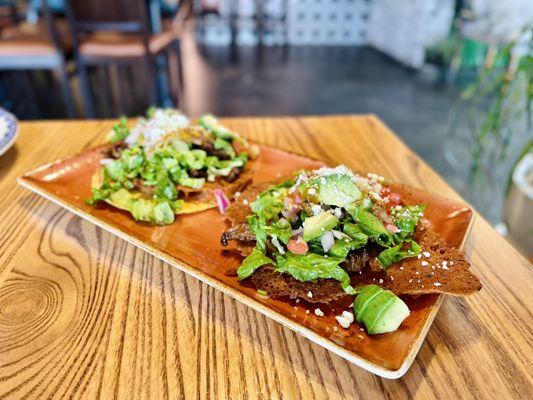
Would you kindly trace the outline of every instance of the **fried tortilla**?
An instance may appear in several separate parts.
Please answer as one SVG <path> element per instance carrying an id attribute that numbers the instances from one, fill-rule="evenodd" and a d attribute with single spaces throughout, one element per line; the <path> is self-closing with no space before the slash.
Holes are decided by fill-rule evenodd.
<path id="1" fill-rule="evenodd" d="M 352 286 L 357 287 L 373 283 L 378 284 L 398 295 L 445 294 L 460 296 L 475 293 L 481 289 L 479 278 L 470 271 L 470 265 L 462 252 L 455 248 L 447 246 L 442 239 L 425 224 L 420 223 L 415 232 L 415 239 L 423 249 L 420 257 L 408 258 L 390 266 L 385 273 L 375 258 L 379 250 L 370 247 L 368 252 L 356 252 L 350 255 L 342 267 L 350 273 Z M 248 278 L 257 289 L 265 290 L 272 297 L 302 298 L 309 302 L 328 303 L 346 296 L 338 281 L 333 279 L 321 279 L 311 282 L 301 282 L 289 275 L 276 272 L 271 264 L 260 268 Z M 223 233 L 221 240 L 223 245 L 233 244 L 235 249 L 246 257 L 255 246 L 255 239 L 247 224 L 247 217 L 251 214 L 250 203 L 264 190 L 285 180 L 280 178 L 274 181 L 255 183 L 242 192 L 226 210 L 226 218 L 231 227 Z"/>

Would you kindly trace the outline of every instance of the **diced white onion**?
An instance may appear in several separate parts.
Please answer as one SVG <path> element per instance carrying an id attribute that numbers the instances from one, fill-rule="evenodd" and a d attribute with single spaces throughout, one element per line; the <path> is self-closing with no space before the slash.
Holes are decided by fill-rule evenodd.
<path id="1" fill-rule="evenodd" d="M 321 242 L 324 252 L 327 253 L 333 246 L 335 242 L 334 237 L 331 231 L 326 231 L 321 237 Z"/>
<path id="2" fill-rule="evenodd" d="M 348 236 L 340 231 L 336 230 L 332 230 L 331 232 L 335 239 L 342 239 Z"/>
<path id="3" fill-rule="evenodd" d="M 323 210 L 321 206 L 317 204 L 313 204 L 315 205 L 311 206 L 311 210 L 313 214 L 313 215 L 317 215 L 323 212 Z"/>
<path id="4" fill-rule="evenodd" d="M 281 255 L 285 254 L 285 250 L 284 249 L 280 243 L 276 235 L 272 235 L 271 241 L 272 243 L 276 248 L 279 252 Z"/>
<path id="5" fill-rule="evenodd" d="M 100 164 L 104 166 L 106 166 L 114 162 L 115 160 L 111 158 L 103 158 L 100 160 Z"/>
<path id="6" fill-rule="evenodd" d="M 292 237 L 297 236 L 303 233 L 303 227 L 301 228 L 295 229 L 291 231 L 291 235 Z"/>
<path id="7" fill-rule="evenodd" d="M 334 207 L 333 214 L 339 219 L 341 219 L 343 214 L 342 209 L 337 207 L 335 209 Z"/>
<path id="8" fill-rule="evenodd" d="M 291 221 L 296 221 L 297 217 L 298 219 L 297 215 L 288 210 L 285 209 L 281 211 L 281 214 L 286 218 Z"/>

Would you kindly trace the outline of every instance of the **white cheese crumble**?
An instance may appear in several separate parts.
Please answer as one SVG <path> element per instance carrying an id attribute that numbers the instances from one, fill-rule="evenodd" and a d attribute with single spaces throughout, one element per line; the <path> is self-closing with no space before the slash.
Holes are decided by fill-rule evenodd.
<path id="1" fill-rule="evenodd" d="M 336 316 L 335 318 L 339 324 L 339 325 L 345 329 L 349 328 L 350 324 L 350 321 L 346 318 L 342 316 Z"/>
<path id="2" fill-rule="evenodd" d="M 323 210 L 321 206 L 317 204 L 314 204 L 311 208 L 313 215 L 317 215 L 323 212 Z"/>
<path id="3" fill-rule="evenodd" d="M 313 297 L 313 294 L 310 290 L 307 294 L 308 297 L 311 298 Z"/>
<path id="4" fill-rule="evenodd" d="M 438 286 L 442 286 L 442 284 L 438 282 L 435 282 L 434 285 L 435 286 L 440 287 Z"/>
<path id="5" fill-rule="evenodd" d="M 424 251 L 426 252 L 421 253 L 425 256 L 423 257 L 430 258 L 431 255 L 430 252 Z"/>
<path id="6" fill-rule="evenodd" d="M 428 262 L 426 261 L 422 261 L 421 264 L 422 267 L 424 267 L 428 265 Z"/>
<path id="7" fill-rule="evenodd" d="M 138 142 L 144 145 L 146 149 L 149 149 L 156 145 L 166 134 L 185 128 L 189 127 L 189 120 L 184 115 L 177 111 L 165 109 L 157 109 L 151 119 L 140 119 L 136 126 L 130 130 L 130 134 L 125 140 L 126 143 L 131 144 Z"/>
<path id="8" fill-rule="evenodd" d="M 349 320 L 350 323 L 353 323 L 354 321 L 354 316 L 351 312 L 347 311 L 343 311 L 342 314 L 342 316 L 348 320 Z"/>
<path id="9" fill-rule="evenodd" d="M 319 308 L 317 308 L 314 310 L 314 314 L 319 317 L 323 317 L 324 315 L 323 311 Z"/>

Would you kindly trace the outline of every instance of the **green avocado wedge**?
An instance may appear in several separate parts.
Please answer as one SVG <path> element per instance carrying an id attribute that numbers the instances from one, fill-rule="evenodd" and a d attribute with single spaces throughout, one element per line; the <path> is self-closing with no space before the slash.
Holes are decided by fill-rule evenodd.
<path id="1" fill-rule="evenodd" d="M 379 334 L 392 332 L 396 331 L 401 324 L 410 314 L 408 307 L 402 300 L 393 293 L 376 285 L 369 285 L 362 288 L 354 303 L 354 313 L 357 321 L 364 324 L 369 334 Z"/>
<path id="2" fill-rule="evenodd" d="M 318 198 L 323 204 L 341 207 L 346 207 L 361 197 L 361 192 L 349 176 L 338 174 L 332 174 L 318 179 L 319 191 Z"/>
<path id="3" fill-rule="evenodd" d="M 309 241 L 316 238 L 322 236 L 325 232 L 330 230 L 334 228 L 339 224 L 339 220 L 334 215 L 329 212 L 321 212 L 323 213 L 313 216 L 309 217 L 304 221 L 303 226 L 304 228 L 303 237 L 305 241 Z"/>

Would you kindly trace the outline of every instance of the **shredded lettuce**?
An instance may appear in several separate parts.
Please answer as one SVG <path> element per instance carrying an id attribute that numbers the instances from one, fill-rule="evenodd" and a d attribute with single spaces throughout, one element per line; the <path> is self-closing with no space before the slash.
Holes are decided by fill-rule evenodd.
<path id="1" fill-rule="evenodd" d="M 288 180 L 269 189 L 261 193 L 254 202 L 251 203 L 250 206 L 253 212 L 266 221 L 276 218 L 283 208 L 284 206 L 283 200 L 288 192 L 288 188 L 294 183 L 292 180 Z"/>
<path id="2" fill-rule="evenodd" d="M 366 245 L 368 240 L 368 236 L 362 233 L 357 233 L 352 237 L 348 237 L 344 239 L 337 239 L 335 243 L 328 253 L 330 255 L 344 259 L 346 259 L 350 251 L 360 249 Z"/>
<path id="3" fill-rule="evenodd" d="M 214 148 L 218 150 L 222 150 L 231 157 L 235 157 L 235 151 L 232 146 L 230 142 L 226 140 L 219 137 L 215 140 L 214 144 Z"/>
<path id="4" fill-rule="evenodd" d="M 290 240 L 291 236 L 291 231 L 292 229 L 290 224 L 286 219 L 281 219 L 274 223 L 269 226 L 265 226 L 266 231 L 267 235 L 272 236 L 276 236 L 279 240 L 285 244 Z"/>
<path id="5" fill-rule="evenodd" d="M 284 256 L 276 255 L 276 272 L 289 274 L 296 279 L 302 281 L 312 281 L 320 278 L 327 279 L 334 279 L 340 282 L 342 288 L 349 294 L 355 294 L 355 290 L 351 287 L 349 274 L 338 265 L 344 260 L 336 257 L 324 257 L 318 254 L 310 253 L 303 255 L 297 255 L 288 253 Z"/>
<path id="6" fill-rule="evenodd" d="M 347 210 L 357 223 L 362 233 L 363 233 L 374 239 L 377 243 L 384 247 L 388 247 L 394 244 L 394 239 L 392 234 L 388 231 L 380 220 L 371 212 L 359 207 L 354 207 Z"/>
<path id="7" fill-rule="evenodd" d="M 245 258 L 240 266 L 237 271 L 238 279 L 241 280 L 246 278 L 253 274 L 254 271 L 260 267 L 269 264 L 273 264 L 272 260 L 263 254 L 263 252 L 257 248 L 254 248 L 252 252 Z"/>
<path id="8" fill-rule="evenodd" d="M 248 217 L 247 221 L 251 231 L 254 235 L 256 239 L 256 246 L 261 252 L 265 253 L 266 249 L 266 241 L 267 237 L 265 220 L 258 216 L 255 215 Z"/>
<path id="9" fill-rule="evenodd" d="M 419 245 L 414 240 L 410 240 L 407 242 L 401 243 L 393 247 L 384 250 L 379 254 L 377 258 L 382 268 L 385 270 L 391 265 L 400 261 L 406 258 L 415 257 L 420 253 L 421 249 Z M 409 244 L 409 248 L 404 248 L 405 244 Z"/>

